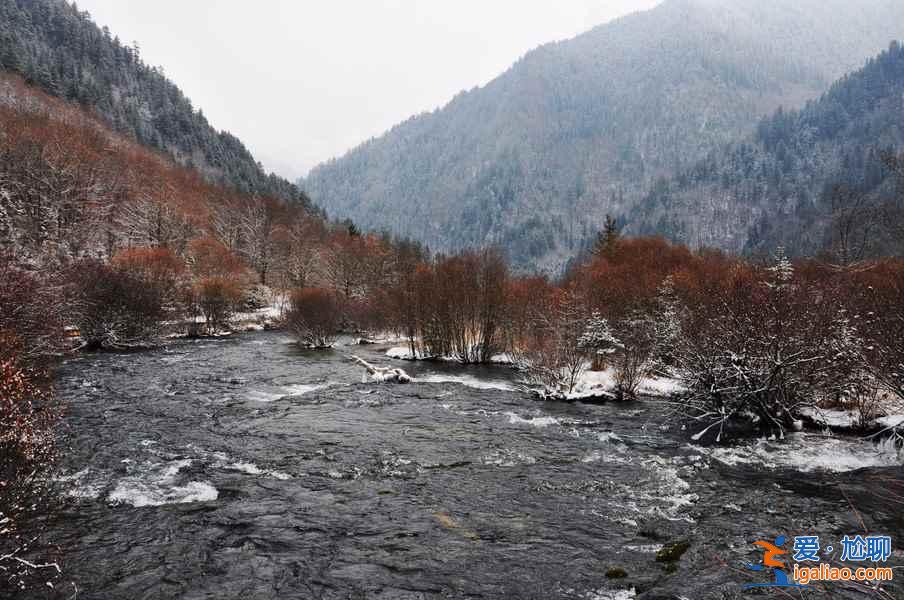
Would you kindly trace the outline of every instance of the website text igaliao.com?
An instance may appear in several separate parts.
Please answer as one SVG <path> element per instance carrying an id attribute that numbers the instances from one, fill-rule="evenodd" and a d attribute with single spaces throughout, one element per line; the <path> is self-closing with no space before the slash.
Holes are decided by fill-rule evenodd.
<path id="1" fill-rule="evenodd" d="M 891 567 L 860 567 L 856 568 L 842 567 L 833 567 L 826 564 L 821 564 L 817 566 L 802 566 L 794 563 L 792 575 L 795 581 L 803 585 L 817 581 L 845 581 L 868 582 L 891 581 L 894 575 Z"/>

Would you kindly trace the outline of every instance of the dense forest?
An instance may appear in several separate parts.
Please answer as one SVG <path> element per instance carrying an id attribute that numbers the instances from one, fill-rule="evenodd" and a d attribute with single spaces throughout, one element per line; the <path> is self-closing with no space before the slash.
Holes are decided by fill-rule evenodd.
<path id="1" fill-rule="evenodd" d="M 366 228 L 387 229 L 444 251 L 494 243 L 508 249 L 517 268 L 558 271 L 577 251 L 588 246 L 607 214 L 627 214 L 659 179 L 689 168 L 713 150 L 753 132 L 759 119 L 781 106 L 796 107 L 826 91 L 831 82 L 859 66 L 904 34 L 904 5 L 894 0 L 785 2 L 778 0 L 667 0 L 653 10 L 622 18 L 567 41 L 545 45 L 527 54 L 505 73 L 483 87 L 461 93 L 440 110 L 416 116 L 339 158 L 315 168 L 300 185 L 332 214 L 351 218 Z"/>
<path id="2" fill-rule="evenodd" d="M 98 27 L 87 13 L 65 0 L 1 0 L 0 5 L 0 68 L 20 74 L 30 83 L 40 87 L 48 93 L 90 109 L 116 130 L 144 145 L 165 151 L 181 164 L 196 169 L 212 182 L 230 185 L 243 192 L 268 195 L 308 204 L 307 198 L 290 182 L 265 172 L 239 139 L 228 133 L 215 130 L 176 85 L 169 81 L 161 69 L 144 64 L 138 47 L 124 44 L 108 30 Z"/>
<path id="3" fill-rule="evenodd" d="M 671 179 L 662 179 L 628 218 L 629 231 L 642 234 L 659 234 L 695 246 L 721 247 L 737 252 L 768 252 L 781 244 L 794 255 L 811 255 L 827 251 L 846 262 L 879 255 L 904 253 L 898 229 L 904 221 L 898 178 L 894 177 L 901 167 L 895 156 L 904 146 L 904 48 L 896 41 L 888 50 L 834 84 L 824 96 L 800 110 L 781 110 L 761 121 L 752 137 L 713 152 L 705 159 Z"/>

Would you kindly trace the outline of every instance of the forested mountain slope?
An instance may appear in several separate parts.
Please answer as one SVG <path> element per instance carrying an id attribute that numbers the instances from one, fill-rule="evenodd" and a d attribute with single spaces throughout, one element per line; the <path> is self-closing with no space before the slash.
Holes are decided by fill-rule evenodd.
<path id="1" fill-rule="evenodd" d="M 302 185 L 312 198 L 338 217 L 350 217 L 368 228 L 387 228 L 445 251 L 476 244 L 502 244 L 521 267 L 557 269 L 595 233 L 606 215 L 630 212 L 658 178 L 689 168 L 715 148 L 751 133 L 758 120 L 782 105 L 796 107 L 823 92 L 833 80 L 854 69 L 904 33 L 904 3 L 897 0 L 867 0 L 855 3 L 839 0 L 667 0 L 657 8 L 620 19 L 568 41 L 545 45 L 531 52 L 487 86 L 460 94 L 442 109 L 410 119 L 383 135 L 312 171 Z"/>
<path id="2" fill-rule="evenodd" d="M 239 139 L 228 133 L 216 131 L 176 86 L 158 69 L 143 62 L 137 49 L 124 45 L 107 30 L 99 28 L 86 13 L 63 0 L 0 0 L 0 67 L 24 76 L 27 82 L 39 86 L 49 93 L 93 110 L 118 131 L 147 146 L 166 151 L 182 165 L 196 168 L 212 182 L 227 184 L 243 192 L 271 195 L 286 199 L 309 203 L 295 185 L 279 177 L 265 173 Z"/>
<path id="3" fill-rule="evenodd" d="M 697 246 L 715 246 L 737 251 L 768 251 L 782 244 L 793 254 L 812 254 L 828 250 L 844 262 L 876 254 L 900 254 L 902 238 L 894 226 L 904 227 L 900 203 L 902 198 L 895 157 L 904 149 L 904 48 L 895 41 L 888 50 L 869 62 L 864 68 L 839 80 L 823 97 L 799 111 L 780 111 L 762 121 L 751 138 L 717 151 L 671 180 L 661 181 L 629 217 L 629 232 L 656 233 Z"/>

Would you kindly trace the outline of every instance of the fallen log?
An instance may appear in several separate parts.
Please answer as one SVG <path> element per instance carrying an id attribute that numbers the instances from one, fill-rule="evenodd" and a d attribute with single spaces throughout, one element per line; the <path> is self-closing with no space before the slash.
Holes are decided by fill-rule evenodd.
<path id="1" fill-rule="evenodd" d="M 371 364 L 357 356 L 351 354 L 350 358 L 363 366 L 370 375 L 371 380 L 375 382 L 392 383 L 406 384 L 411 382 L 412 378 L 402 369 L 390 367 L 379 367 Z"/>

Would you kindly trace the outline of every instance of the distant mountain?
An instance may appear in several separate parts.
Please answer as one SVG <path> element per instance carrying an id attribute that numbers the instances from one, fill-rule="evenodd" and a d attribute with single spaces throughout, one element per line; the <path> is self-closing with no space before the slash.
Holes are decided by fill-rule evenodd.
<path id="1" fill-rule="evenodd" d="M 459 94 L 445 108 L 413 118 L 335 160 L 315 168 L 300 185 L 334 216 L 349 217 L 367 228 L 388 230 L 420 240 L 441 251 L 470 245 L 495 244 L 505 246 L 518 266 L 556 270 L 592 237 L 607 213 L 625 214 L 635 207 L 658 179 L 691 167 L 714 149 L 751 133 L 759 119 L 781 106 L 796 107 L 824 92 L 832 81 L 858 67 L 904 33 L 904 1 L 891 0 L 666 0 L 658 8 L 614 21 L 568 41 L 545 45 L 531 52 L 487 86 Z"/>
<path id="2" fill-rule="evenodd" d="M 873 254 L 901 254 L 904 250 L 899 230 L 904 228 L 903 181 L 893 176 L 894 157 L 904 151 L 904 48 L 896 41 L 891 47 L 860 70 L 836 82 L 826 94 L 799 111 L 780 111 L 762 121 L 750 139 L 720 149 L 673 178 L 659 182 L 629 216 L 629 232 L 656 233 L 696 246 L 714 246 L 736 251 L 767 252 L 782 244 L 791 254 L 813 254 L 825 251 L 844 255 L 840 258 L 854 259 Z"/>
<path id="3" fill-rule="evenodd" d="M 166 152 L 182 165 L 196 168 L 212 182 L 226 184 L 244 192 L 269 195 L 308 204 L 308 200 L 295 185 L 274 175 L 268 175 L 239 139 L 228 133 L 216 131 L 177 86 L 168 80 L 161 71 L 142 62 L 138 49 L 124 45 L 105 28 L 101 29 L 91 21 L 90 16 L 64 0 L 0 0 L 0 68 L 23 75 L 28 83 L 39 86 L 49 93 L 93 110 L 115 129 L 146 145 Z"/>

